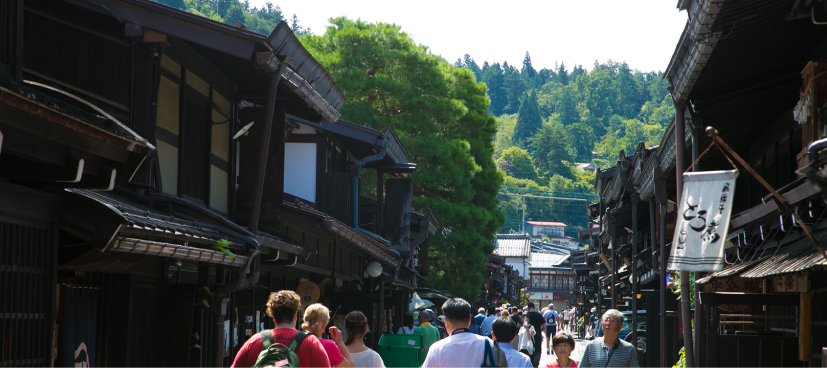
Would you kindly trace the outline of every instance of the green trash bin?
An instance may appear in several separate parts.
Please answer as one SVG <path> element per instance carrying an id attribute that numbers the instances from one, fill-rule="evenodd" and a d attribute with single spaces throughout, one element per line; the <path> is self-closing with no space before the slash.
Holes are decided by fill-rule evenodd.
<path id="1" fill-rule="evenodd" d="M 385 334 L 380 337 L 378 352 L 386 367 L 410 367 L 417 368 L 422 365 L 424 358 L 422 350 L 422 335 L 416 334 Z"/>

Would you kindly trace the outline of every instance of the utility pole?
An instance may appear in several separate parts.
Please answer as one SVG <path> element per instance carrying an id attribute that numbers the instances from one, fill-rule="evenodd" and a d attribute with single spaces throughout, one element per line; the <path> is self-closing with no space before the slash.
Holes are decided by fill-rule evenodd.
<path id="1" fill-rule="evenodd" d="M 525 197 L 523 197 L 525 196 L 521 197 L 522 205 L 522 210 L 523 208 L 522 215 L 522 221 L 521 225 L 522 229 L 521 233 L 524 234 L 525 234 L 525 201 L 524 203 Z"/>

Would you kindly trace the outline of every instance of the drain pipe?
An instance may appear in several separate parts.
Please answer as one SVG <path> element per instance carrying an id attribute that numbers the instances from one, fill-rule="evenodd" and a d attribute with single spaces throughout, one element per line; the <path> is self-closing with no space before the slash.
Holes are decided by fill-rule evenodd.
<path id="1" fill-rule="evenodd" d="M 238 268 L 236 272 L 236 279 L 232 283 L 228 282 L 220 286 L 213 291 L 213 297 L 210 302 L 210 313 L 213 317 L 212 353 L 213 361 L 210 366 L 223 367 L 223 354 L 224 348 L 223 333 L 218 333 L 224 329 L 224 319 L 227 314 L 227 304 L 230 298 L 225 298 L 226 295 L 232 292 L 250 287 L 256 284 L 259 278 L 260 260 L 260 246 L 256 240 L 248 237 L 246 242 L 254 244 L 255 248 L 252 253 L 248 262 L 247 266 Z"/>
<path id="2" fill-rule="evenodd" d="M 809 163 L 808 166 L 813 169 L 813 171 L 817 170 L 820 163 L 819 160 L 819 152 L 827 147 L 827 138 L 823 138 L 825 139 L 818 140 L 814 142 L 809 145 L 807 154 Z"/>
<path id="3" fill-rule="evenodd" d="M 223 325 L 224 317 L 227 313 L 225 301 L 230 300 L 223 297 L 235 291 L 245 289 L 255 285 L 259 279 L 260 259 L 260 245 L 252 237 L 247 240 L 255 245 L 255 253 L 251 256 L 248 266 L 237 270 L 236 280 L 232 283 L 226 283 L 213 292 L 213 306 L 211 313 L 214 317 L 213 355 L 212 366 L 223 366 L 223 350 L 224 346 L 223 333 L 219 335 L 218 331 L 223 331 Z M 255 184 L 248 226 L 250 232 L 254 237 L 257 232 L 267 161 L 269 154 L 270 138 L 272 130 L 277 91 L 281 75 L 285 67 L 285 62 L 280 62 L 277 71 L 270 81 L 264 122 L 260 140 L 260 147 L 255 169 Z"/>
<path id="4" fill-rule="evenodd" d="M 361 229 L 358 224 L 359 202 L 359 174 L 361 167 L 370 162 L 378 161 L 384 158 L 386 154 L 386 148 L 383 140 L 379 140 L 377 143 L 379 150 L 377 154 L 363 158 L 362 160 L 351 165 L 352 185 L 353 211 L 353 228 L 362 232 L 366 232 L 366 230 Z"/>

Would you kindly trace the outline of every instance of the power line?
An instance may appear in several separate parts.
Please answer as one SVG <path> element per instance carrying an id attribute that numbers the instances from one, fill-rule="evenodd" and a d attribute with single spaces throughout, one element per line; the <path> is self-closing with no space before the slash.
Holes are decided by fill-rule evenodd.
<path id="1" fill-rule="evenodd" d="M 545 191 L 533 189 L 528 189 L 509 187 L 503 186 L 500 190 L 509 190 L 529 192 L 533 192 L 551 194 L 558 195 L 577 196 L 589 198 L 599 198 L 599 196 L 591 194 L 581 193 L 554 192 L 550 191 Z"/>
<path id="2" fill-rule="evenodd" d="M 502 193 L 498 193 L 501 195 L 507 196 L 511 196 L 527 198 L 537 198 L 544 199 L 561 200 L 576 201 L 589 202 L 585 199 L 581 198 L 572 198 L 556 197 L 538 196 L 526 195 L 518 194 Z"/>

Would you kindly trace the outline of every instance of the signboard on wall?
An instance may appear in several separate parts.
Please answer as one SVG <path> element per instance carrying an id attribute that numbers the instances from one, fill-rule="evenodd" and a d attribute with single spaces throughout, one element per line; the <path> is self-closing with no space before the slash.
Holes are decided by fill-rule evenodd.
<path id="1" fill-rule="evenodd" d="M 299 295 L 302 305 L 307 306 L 316 303 L 320 297 L 320 290 L 319 286 L 315 283 L 311 281 L 305 281 L 298 285 L 296 292 Z"/>
<path id="2" fill-rule="evenodd" d="M 530 299 L 535 300 L 552 300 L 555 293 L 551 292 L 541 292 L 539 293 L 531 293 L 530 295 Z"/>

